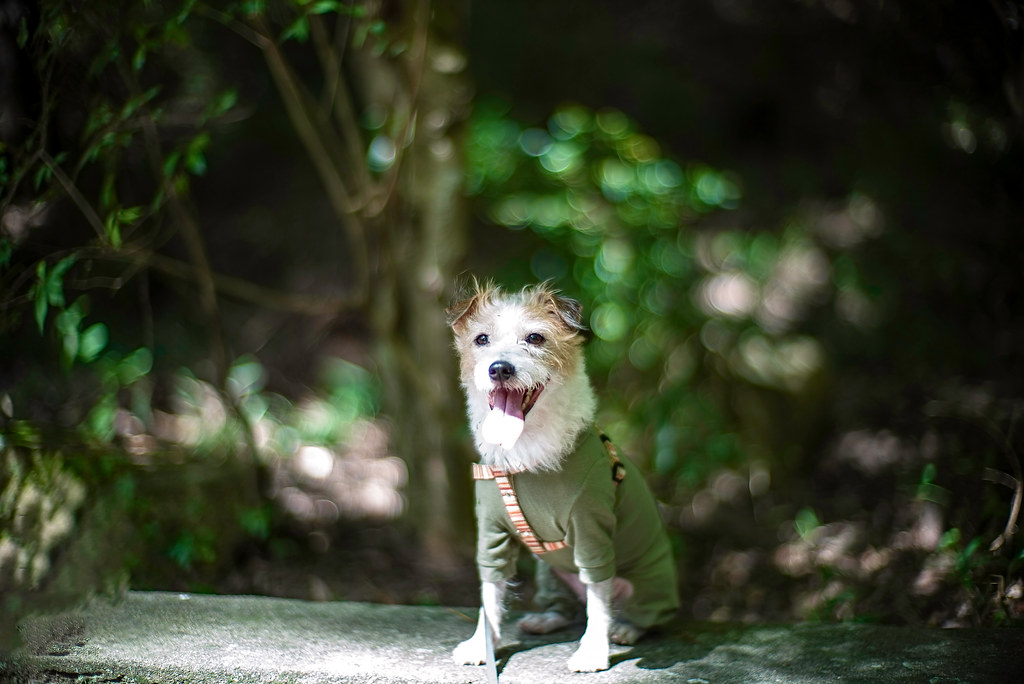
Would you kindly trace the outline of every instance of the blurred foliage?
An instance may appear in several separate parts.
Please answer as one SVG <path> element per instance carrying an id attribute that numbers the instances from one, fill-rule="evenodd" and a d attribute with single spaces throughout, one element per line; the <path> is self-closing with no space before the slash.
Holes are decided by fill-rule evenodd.
<path id="1" fill-rule="evenodd" d="M 403 510 L 404 467 L 387 458 L 386 441 L 364 446 L 380 405 L 378 382 L 363 367 L 331 357 L 305 360 L 310 382 L 288 396 L 267 389 L 269 374 L 256 356 L 231 352 L 239 336 L 228 333 L 213 290 L 226 287 L 240 298 L 264 302 L 276 292 L 213 273 L 193 190 L 216 172 L 210 150 L 246 112 L 240 112 L 239 90 L 204 51 L 232 29 L 253 40 L 256 29 L 276 30 L 264 21 L 265 3 L 129 3 L 89 6 L 55 0 L 4 15 L 2 28 L 21 52 L 16 71 L 24 92 L 5 93 L 4 105 L 25 118 L 5 119 L 0 154 L 0 449 L 0 588 L 3 597 L 0 648 L 7 645 L 18 617 L 32 611 L 58 607 L 96 592 L 114 592 L 126 586 L 204 590 L 232 581 L 239 555 L 289 558 L 302 553 L 312 526 L 327 530 L 339 517 L 313 508 L 333 496 L 347 496 L 346 516 L 391 519 Z M 360 5 L 299 1 L 274 6 L 274 19 L 291 21 L 279 39 L 305 44 L 312 18 L 327 14 L 352 18 L 356 43 L 388 44 L 387 31 Z M 359 442 L 356 463 L 342 464 L 349 442 Z M 278 308 L 319 303 L 278 297 Z M 341 477 L 349 489 L 316 494 Z M 319 449 L 312 467 L 300 458 L 305 448 Z M 175 283 L 153 285 L 150 272 Z M 307 498 L 284 495 L 300 486 Z"/>
<path id="2" fill-rule="evenodd" d="M 969 623 L 1019 618 L 1023 551 L 1016 529 L 1021 480 L 999 472 L 1020 472 L 1013 432 L 1020 406 L 1011 386 L 977 391 L 983 407 L 935 397 L 957 392 L 955 378 L 922 373 L 931 359 L 908 359 L 875 387 L 862 386 L 861 363 L 900 357 L 937 336 L 932 319 L 915 328 L 890 298 L 904 286 L 905 273 L 878 271 L 877 255 L 919 239 L 898 230 L 882 202 L 855 188 L 839 201 L 804 201 L 774 229 L 751 225 L 743 210 L 743 180 L 734 173 L 665 157 L 659 145 L 621 111 L 563 105 L 540 127 L 516 121 L 502 101 L 480 101 L 467 138 L 469 187 L 485 223 L 534 234 L 518 248 L 524 258 L 495 265 L 511 283 L 550 278 L 586 303 L 595 337 L 588 350 L 589 368 L 602 388 L 601 423 L 657 475 L 656 487 L 667 501 L 696 615 L 716 619 L 771 615 Z M 864 430 L 865 410 L 873 414 L 876 389 L 932 396 L 932 402 L 885 406 L 877 434 Z M 959 421 L 985 421 L 999 448 L 978 450 L 958 441 L 976 428 Z M 1004 481 L 1016 493 L 1009 498 L 982 480 Z M 898 414 L 900 437 L 883 428 Z M 938 423 L 939 406 L 956 414 Z M 893 325 L 900 328 L 899 340 L 889 338 Z M 971 538 L 962 538 L 961 524 L 971 529 Z M 955 478 L 974 477 L 969 487 Z"/>
<path id="3" fill-rule="evenodd" d="M 657 142 L 645 134 L 622 112 L 567 105 L 554 113 L 544 128 L 519 125 L 498 106 L 483 104 L 473 120 L 467 145 L 469 189 L 486 201 L 487 219 L 515 230 L 530 229 L 544 242 L 529 259 L 529 270 L 509 273 L 515 279 L 553 279 L 587 302 L 595 338 L 588 352 L 592 371 L 604 385 L 617 388 L 601 405 L 606 428 L 651 456 L 653 469 L 689 490 L 723 467 L 738 467 L 760 454 L 801 447 L 800 434 L 776 432 L 772 404 L 813 402 L 821 392 L 828 360 L 819 342 L 800 329 L 816 308 L 829 303 L 840 291 L 829 276 L 841 254 L 829 255 L 805 224 L 795 220 L 779 233 L 707 225 L 741 203 L 741 182 L 732 174 L 695 163 L 684 165 L 664 156 Z M 854 195 L 848 206 L 872 220 L 872 200 Z M 845 287 L 848 296 L 866 298 L 853 281 Z M 816 426 L 811 414 L 800 427 L 805 434 Z M 736 410 L 740 401 L 757 404 L 749 410 Z M 853 227 L 866 233 L 875 226 Z"/>
<path id="4" fill-rule="evenodd" d="M 407 499 L 408 464 L 390 454 L 397 435 L 421 449 L 435 414 L 409 428 L 411 404 L 430 406 L 456 420 L 462 403 L 393 381 L 441 364 L 415 302 L 388 299 L 402 287 L 436 301 L 446 288 L 441 245 L 412 242 L 425 228 L 459 220 L 451 207 L 415 221 L 408 196 L 392 202 L 403 157 L 417 141 L 437 160 L 465 159 L 465 188 L 476 213 L 469 267 L 510 285 L 547 278 L 584 302 L 595 337 L 586 353 L 601 399 L 600 422 L 653 477 L 683 571 L 685 615 L 708 620 L 849 619 L 955 625 L 1012 623 L 1024 616 L 1024 548 L 1018 529 L 1023 477 L 1019 457 L 1024 328 L 1019 291 L 1022 164 L 1021 3 L 741 1 L 606 3 L 471 3 L 477 23 L 467 40 L 479 91 L 462 141 L 446 134 L 461 119 L 446 100 L 435 107 L 407 56 L 418 50 L 396 4 L 299 0 L 96 4 L 47 0 L 20 15 L 0 13 L 1 60 L 17 53 L 0 127 L 0 585 L 5 619 L 125 586 L 430 602 L 472 600 L 473 567 L 445 573 L 451 587 L 421 568 L 398 517 L 414 508 Z M 456 205 L 457 184 L 421 168 L 410 176 L 440 205 Z M 440 50 L 419 57 L 444 74 L 462 69 L 461 52 Z M 365 101 L 344 102 L 335 86 L 346 77 L 365 80 Z M 402 67 L 399 83 L 363 66 L 372 59 Z M 377 353 L 387 321 L 405 350 Z M 349 290 L 366 281 L 374 295 L 350 309 Z M 419 491 L 446 481 L 429 466 Z M 434 2 L 435 22 L 453 8 Z"/>

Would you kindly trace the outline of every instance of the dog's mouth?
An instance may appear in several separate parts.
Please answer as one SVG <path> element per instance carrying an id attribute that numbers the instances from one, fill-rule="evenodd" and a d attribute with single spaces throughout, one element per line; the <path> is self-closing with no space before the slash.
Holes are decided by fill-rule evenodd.
<path id="1" fill-rule="evenodd" d="M 533 407 L 544 387 L 541 383 L 535 386 L 525 389 L 502 386 L 495 387 L 489 394 L 488 401 L 491 409 L 499 408 L 507 415 L 514 415 L 523 420 Z"/>
<path id="2" fill-rule="evenodd" d="M 488 398 L 490 411 L 482 426 L 482 435 L 485 442 L 492 444 L 499 444 L 506 449 L 512 449 L 525 427 L 525 417 L 533 407 L 544 388 L 542 384 L 527 388 L 515 388 L 500 384 L 492 390 Z"/>

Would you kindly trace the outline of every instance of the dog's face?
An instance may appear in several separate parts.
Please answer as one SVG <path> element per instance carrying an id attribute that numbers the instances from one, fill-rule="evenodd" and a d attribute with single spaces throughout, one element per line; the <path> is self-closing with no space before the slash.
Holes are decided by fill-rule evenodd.
<path id="1" fill-rule="evenodd" d="M 460 358 L 461 380 L 471 404 L 487 402 L 487 415 L 480 427 L 482 441 L 511 449 L 525 428 L 528 414 L 541 402 L 546 402 L 553 391 L 581 369 L 582 346 L 588 332 L 582 321 L 580 303 L 559 295 L 544 283 L 515 293 L 505 293 L 493 286 L 476 286 L 472 295 L 448 309 L 448 319 L 456 338 L 456 345 Z"/>

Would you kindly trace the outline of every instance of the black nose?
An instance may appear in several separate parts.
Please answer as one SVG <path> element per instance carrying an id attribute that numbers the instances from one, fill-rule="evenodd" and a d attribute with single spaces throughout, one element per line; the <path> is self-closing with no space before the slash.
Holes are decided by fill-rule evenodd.
<path id="1" fill-rule="evenodd" d="M 510 363 L 506 361 L 497 361 L 489 366 L 489 376 L 493 381 L 502 382 L 506 381 L 515 375 L 515 367 Z"/>

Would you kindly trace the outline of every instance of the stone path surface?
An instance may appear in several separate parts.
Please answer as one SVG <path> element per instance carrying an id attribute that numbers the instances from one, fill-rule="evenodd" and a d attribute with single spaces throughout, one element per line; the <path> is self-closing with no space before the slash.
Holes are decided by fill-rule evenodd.
<path id="1" fill-rule="evenodd" d="M 115 682 L 126 684 L 219 683 L 486 683 L 484 668 L 454 665 L 448 656 L 452 648 L 473 631 L 475 610 L 352 603 L 320 603 L 258 597 L 189 595 L 146 592 L 130 594 L 118 604 L 94 604 L 82 610 L 28 622 L 21 630 L 25 641 L 14 652 L 0 656 L 0 683 Z M 947 630 L 846 624 L 732 625 L 683 624 L 633 647 L 615 647 L 611 670 L 590 674 L 570 674 L 565 667 L 580 630 L 529 639 L 512 630 L 499 651 L 499 682 L 510 684 L 565 682 L 584 684 L 667 682 L 702 684 L 781 682 L 914 682 L 937 684 L 960 682 L 1024 682 L 1024 629 Z"/>

